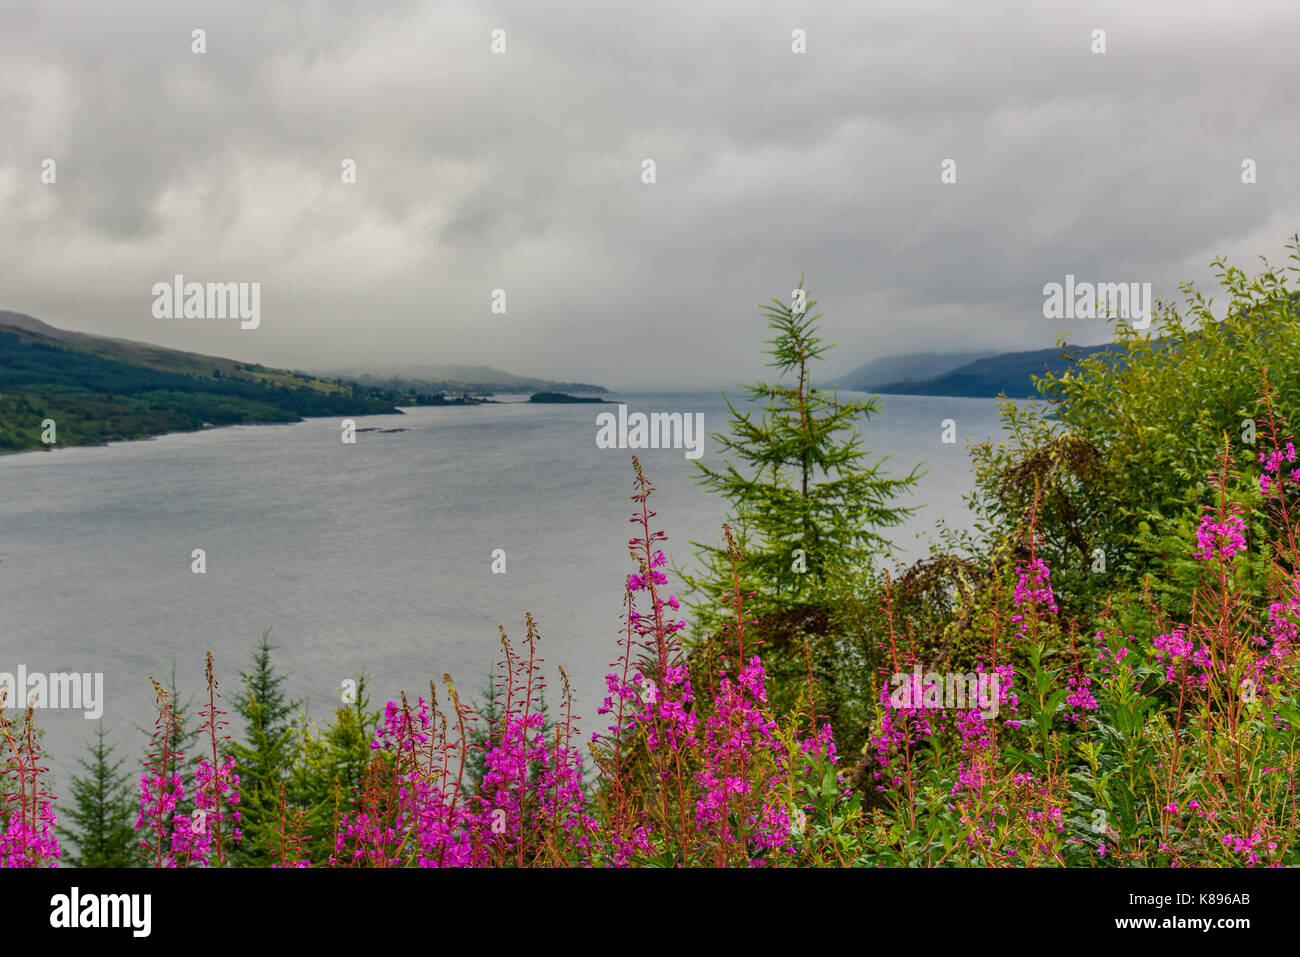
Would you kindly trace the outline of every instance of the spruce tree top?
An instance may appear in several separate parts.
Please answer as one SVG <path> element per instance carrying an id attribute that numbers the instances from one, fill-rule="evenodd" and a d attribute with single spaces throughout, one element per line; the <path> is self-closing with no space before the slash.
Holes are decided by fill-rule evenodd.
<path id="1" fill-rule="evenodd" d="M 730 435 L 709 434 L 722 450 L 723 464 L 716 469 L 703 460 L 696 461 L 701 483 L 731 502 L 730 519 L 746 559 L 740 567 L 742 590 L 756 592 L 748 607 L 754 615 L 821 600 L 828 577 L 840 570 L 859 569 L 893 553 L 891 544 L 878 530 L 902 523 L 915 509 L 890 505 L 894 496 L 916 484 L 917 468 L 904 478 L 891 479 L 881 472 L 882 461 L 868 467 L 857 424 L 881 409 L 878 398 L 841 400 L 836 389 L 828 392 L 813 385 L 812 363 L 832 347 L 817 336 L 819 315 L 810 315 L 818 301 L 807 296 L 802 275 L 787 304 L 775 299 L 759 308 L 773 334 L 765 351 L 780 378 L 777 382 L 760 381 L 743 387 L 755 409 L 740 411 L 723 392 L 729 411 Z M 715 630 L 727 617 L 726 597 L 731 589 L 731 569 L 724 547 L 694 544 L 706 571 L 699 579 L 686 575 L 687 582 L 708 596 L 695 605 L 700 628 Z"/>

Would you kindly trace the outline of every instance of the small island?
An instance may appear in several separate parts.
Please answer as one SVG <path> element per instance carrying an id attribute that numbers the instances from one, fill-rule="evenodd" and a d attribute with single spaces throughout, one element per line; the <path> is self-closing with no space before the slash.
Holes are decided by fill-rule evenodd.
<path id="1" fill-rule="evenodd" d="M 534 393 L 529 399 L 529 403 L 540 403 L 563 404 L 580 403 L 587 404 L 591 403 L 602 404 L 607 404 L 603 399 L 596 397 L 581 397 L 555 392 L 544 392 Z"/>
<path id="2" fill-rule="evenodd" d="M 414 398 L 416 405 L 425 406 L 459 406 L 489 404 L 494 401 L 487 398 L 472 396 L 467 393 L 459 396 L 449 396 L 442 393 L 431 394 L 419 393 Z"/>

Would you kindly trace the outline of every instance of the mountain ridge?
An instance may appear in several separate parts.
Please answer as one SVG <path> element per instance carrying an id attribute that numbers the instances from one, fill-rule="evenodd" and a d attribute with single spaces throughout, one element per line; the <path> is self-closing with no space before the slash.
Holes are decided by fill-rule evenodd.
<path id="1" fill-rule="evenodd" d="M 471 390 L 438 388 L 436 383 L 418 383 L 428 389 L 333 378 L 123 339 L 61 329 L 26 313 L 0 310 L 0 452 L 39 450 L 58 446 L 102 444 L 223 425 L 289 423 L 308 417 L 400 414 L 400 405 L 475 405 L 479 402 L 445 400 L 444 392 Z M 562 392 L 548 380 L 535 380 L 503 373 L 512 385 L 538 382 Z"/>
<path id="2" fill-rule="evenodd" d="M 843 388 L 867 392 L 879 391 L 880 387 L 886 384 L 924 380 L 941 375 L 976 360 L 997 355 L 995 350 L 969 350 L 949 353 L 924 352 L 896 354 L 878 357 L 833 380 Z"/>
<path id="3" fill-rule="evenodd" d="M 947 396 L 951 397 L 994 398 L 1004 394 L 1010 398 L 1029 399 L 1042 397 L 1034 386 L 1032 377 L 1050 372 L 1057 376 L 1086 356 L 1106 354 L 1116 357 L 1124 351 L 1115 342 L 1092 346 L 1069 345 L 1029 351 L 1001 353 L 978 359 L 942 374 L 924 380 L 887 383 L 874 390 L 881 394 Z"/>

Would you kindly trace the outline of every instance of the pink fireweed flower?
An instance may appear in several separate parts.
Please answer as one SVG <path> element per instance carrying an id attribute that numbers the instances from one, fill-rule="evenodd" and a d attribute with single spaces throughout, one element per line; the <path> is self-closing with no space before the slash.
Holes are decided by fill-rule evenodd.
<path id="1" fill-rule="evenodd" d="M 212 863 L 210 856 L 215 849 L 215 836 L 219 828 L 226 834 L 224 826 L 228 820 L 237 825 L 241 820 L 240 812 L 234 807 L 240 803 L 239 782 L 234 756 L 228 756 L 215 770 L 208 759 L 201 759 L 195 773 L 194 795 L 195 813 L 189 818 L 182 816 L 173 820 L 172 849 L 177 858 L 193 865 L 208 866 Z M 242 840 L 242 830 L 235 826 L 227 834 L 234 843 Z M 230 806 L 229 814 L 225 809 L 226 804 Z"/>
<path id="2" fill-rule="evenodd" d="M 160 863 L 167 868 L 177 867 L 177 854 L 189 852 L 192 838 L 189 828 L 190 817 L 174 815 L 178 802 L 184 798 L 185 788 L 179 773 L 171 772 L 165 775 L 146 773 L 140 776 L 139 806 L 135 830 L 146 829 L 154 834 L 138 842 L 143 850 L 157 853 L 160 843 L 169 851 Z"/>
<path id="3" fill-rule="evenodd" d="M 1070 690 L 1065 703 L 1078 710 L 1068 714 L 1069 718 L 1078 724 L 1082 724 L 1084 720 L 1083 712 L 1097 710 L 1099 706 L 1089 687 L 1091 680 L 1088 676 L 1071 677 L 1066 680 Z"/>
<path id="4" fill-rule="evenodd" d="M 1012 602 L 1017 606 L 1028 603 L 1045 605 L 1054 615 L 1059 612 L 1049 580 L 1050 576 L 1050 569 L 1040 557 L 1021 567 Z"/>
<path id="5" fill-rule="evenodd" d="M 944 708 L 941 701 L 935 706 L 925 705 L 925 691 L 935 688 L 915 673 L 902 672 L 897 678 L 903 683 L 894 689 L 889 682 L 882 682 L 879 696 L 882 707 L 880 731 L 869 739 L 868 748 L 877 769 L 873 771 L 877 791 L 906 788 L 907 780 L 902 773 L 905 755 L 935 735 L 948 734 L 956 736 L 962 755 L 952 793 L 963 789 L 978 788 L 983 780 L 986 753 L 992 748 L 994 716 L 986 718 L 981 707 Z M 1009 665 L 998 665 L 993 671 L 997 678 L 998 716 L 1004 711 L 1018 713 L 1018 696 L 1013 687 L 1014 669 Z M 984 663 L 978 663 L 975 670 L 978 687 L 992 687 Z M 1018 727 L 1019 721 L 1013 718 L 1004 721 L 1005 726 Z"/>
<path id="6" fill-rule="evenodd" d="M 34 828 L 28 816 L 23 813 L 14 813 L 9 816 L 6 826 L 0 832 L 0 868 L 54 867 L 61 853 L 56 836 L 56 823 L 50 800 L 40 800 L 37 806 L 38 819 Z"/>
<path id="7" fill-rule="evenodd" d="M 1220 558 L 1230 559 L 1237 553 L 1246 550 L 1244 534 L 1245 528 L 1244 522 L 1239 515 L 1229 515 L 1223 523 L 1216 522 L 1213 515 L 1207 512 L 1203 515 L 1196 533 L 1199 548 L 1194 554 L 1198 559 L 1209 560 L 1217 554 Z"/>
<path id="8" fill-rule="evenodd" d="M 710 714 L 702 727 L 702 767 L 696 776 L 703 793 L 696 799 L 696 829 L 725 845 L 736 844 L 747 856 L 762 849 L 786 851 L 791 840 L 788 810 L 774 799 L 790 770 L 784 760 L 784 750 L 776 738 L 777 722 L 762 712 L 761 705 L 766 701 L 765 676 L 760 658 L 754 655 L 743 668 L 735 680 L 724 674 Z M 757 767 L 763 754 L 769 755 L 778 770 L 763 781 L 766 785 L 758 794 L 749 772 Z M 741 849 L 737 843 L 736 826 L 747 836 L 747 846 Z M 744 809 L 743 818 L 732 819 Z"/>
<path id="9" fill-rule="evenodd" d="M 1259 461 L 1264 468 L 1260 478 L 1261 492 L 1268 497 L 1281 497 L 1283 485 L 1287 483 L 1295 484 L 1300 482 L 1300 470 L 1293 469 L 1285 478 L 1282 471 L 1282 462 L 1296 463 L 1296 453 L 1293 443 L 1289 440 L 1283 449 L 1279 449 L 1270 453 L 1259 452 Z"/>
<path id="10" fill-rule="evenodd" d="M 837 758 L 837 753 L 834 741 L 832 726 L 828 723 L 824 723 L 821 729 L 812 736 L 803 738 L 800 742 L 800 747 L 803 753 L 813 760 L 826 759 L 835 764 Z M 810 766 L 805 770 L 811 770 Z"/>
<path id="11" fill-rule="evenodd" d="M 1187 625 L 1177 625 L 1170 634 L 1156 635 L 1152 640 L 1157 663 L 1166 664 L 1166 680 L 1184 683 L 1190 687 L 1203 688 L 1208 686 L 1212 664 L 1209 649 L 1203 646 L 1197 650 L 1194 643 L 1187 635 Z M 1193 666 L 1200 669 L 1198 674 L 1190 671 Z"/>

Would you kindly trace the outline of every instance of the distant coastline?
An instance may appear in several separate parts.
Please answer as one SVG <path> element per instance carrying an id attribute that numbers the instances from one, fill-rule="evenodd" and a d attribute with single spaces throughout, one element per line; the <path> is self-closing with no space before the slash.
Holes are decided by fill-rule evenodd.
<path id="1" fill-rule="evenodd" d="M 290 424 L 310 418 L 346 418 L 401 413 L 400 406 L 473 406 L 496 403 L 490 394 L 531 391 L 535 403 L 600 402 L 573 396 L 570 392 L 608 392 L 603 386 L 528 378 L 485 367 L 447 366 L 426 368 L 454 375 L 455 380 L 348 378 L 330 377 L 61 329 L 26 314 L 0 311 L 0 454 L 94 446 L 235 425 Z"/>

